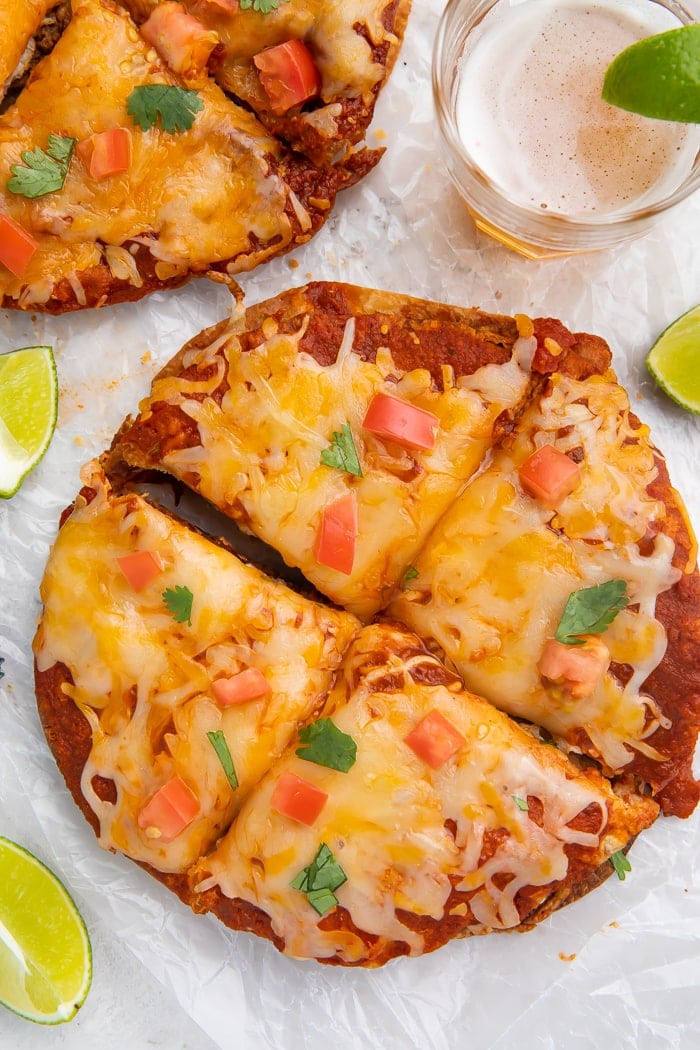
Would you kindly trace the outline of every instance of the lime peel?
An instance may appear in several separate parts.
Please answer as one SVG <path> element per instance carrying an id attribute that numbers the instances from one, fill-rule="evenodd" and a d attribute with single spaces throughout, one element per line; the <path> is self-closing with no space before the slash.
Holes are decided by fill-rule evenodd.
<path id="1" fill-rule="evenodd" d="M 645 38 L 629 46 L 616 57 L 606 71 L 602 92 L 603 99 L 612 105 L 650 118 L 687 123 L 700 123 L 700 24 L 693 23 Z"/>
<path id="2" fill-rule="evenodd" d="M 700 415 L 700 304 L 679 317 L 661 333 L 646 357 L 647 368 L 658 385 L 669 397 L 686 410 Z"/>
<path id="3" fill-rule="evenodd" d="M 36 346 L 21 349 L 0 355 L 0 498 L 8 498 L 16 493 L 24 479 L 39 462 L 48 448 L 56 426 L 58 410 L 58 380 L 52 348 L 48 346 Z"/>
<path id="4" fill-rule="evenodd" d="M 90 987 L 92 975 L 92 955 L 88 933 L 76 905 L 59 879 L 41 862 L 24 848 L 0 836 L 0 1003 L 26 1019 L 45 1025 L 54 1025 L 70 1020 L 83 1003 Z"/>

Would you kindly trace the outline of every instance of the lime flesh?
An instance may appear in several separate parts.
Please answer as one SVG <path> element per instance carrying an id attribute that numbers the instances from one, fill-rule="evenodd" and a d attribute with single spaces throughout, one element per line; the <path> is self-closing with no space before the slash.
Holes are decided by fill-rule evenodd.
<path id="1" fill-rule="evenodd" d="M 92 973 L 91 946 L 85 925 L 71 897 L 56 876 L 29 852 L 7 839 L 0 837 L 0 1003 L 29 1020 L 49 1025 L 62 1023 L 71 1019 L 84 1001 L 90 986 Z"/>
<path id="2" fill-rule="evenodd" d="M 647 368 L 655 380 L 665 393 L 685 409 L 700 415 L 700 304 L 680 317 L 665 329 L 650 351 L 646 359 Z"/>
<path id="3" fill-rule="evenodd" d="M 700 24 L 695 23 L 652 36 L 633 44 L 616 57 L 606 71 L 602 93 L 603 99 L 613 105 L 651 118 L 688 123 L 700 123 Z"/>
<path id="4" fill-rule="evenodd" d="M 48 447 L 56 425 L 58 406 L 58 383 L 55 363 L 51 346 L 36 346 L 22 349 L 0 355 L 0 497 L 8 498 L 16 492 L 27 475 L 38 463 Z"/>

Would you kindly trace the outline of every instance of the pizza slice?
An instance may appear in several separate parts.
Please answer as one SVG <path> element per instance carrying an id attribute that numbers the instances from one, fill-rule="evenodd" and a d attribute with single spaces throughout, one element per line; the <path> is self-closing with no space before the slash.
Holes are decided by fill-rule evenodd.
<path id="1" fill-rule="evenodd" d="M 165 470 L 196 490 L 247 530 L 267 542 L 329 598 L 364 619 L 373 615 L 390 597 L 436 522 L 486 455 L 500 429 L 507 425 L 548 361 L 528 319 L 520 318 L 529 333 L 521 338 L 516 320 L 341 284 L 315 283 L 264 302 L 204 333 L 187 345 L 157 378 L 136 419 L 122 430 L 114 454 L 134 467 Z M 581 368 L 594 370 L 607 364 L 610 353 L 602 340 L 571 336 L 571 354 Z"/>
<path id="2" fill-rule="evenodd" d="M 338 189 L 351 184 L 375 163 L 378 155 L 367 151 L 323 172 L 287 150 L 246 110 L 230 101 L 196 62 L 187 81 L 174 74 L 141 35 L 126 12 L 108 0 L 78 0 L 71 21 L 49 55 L 40 62 L 14 104 L 0 118 L 0 302 L 3 306 L 56 312 L 139 298 L 155 289 L 175 286 L 196 275 L 231 283 L 234 275 L 307 241 L 326 220 Z"/>
<path id="3" fill-rule="evenodd" d="M 415 574 L 408 588 L 395 596 L 389 610 L 441 650 L 469 686 L 509 713 L 538 724 L 571 749 L 594 757 L 610 775 L 632 775 L 650 786 L 667 814 L 689 815 L 698 800 L 699 786 L 693 777 L 692 762 L 700 721 L 700 579 L 696 565 L 696 544 L 679 497 L 671 487 L 663 458 L 651 443 L 648 429 L 631 412 L 627 396 L 611 372 L 582 379 L 557 373 L 531 404 L 483 471 L 440 522 L 415 562 Z"/>
<path id="4" fill-rule="evenodd" d="M 377 966 L 398 955 L 421 955 L 458 936 L 525 928 L 594 886 L 613 870 L 609 860 L 655 819 L 659 807 L 650 799 L 630 792 L 617 792 L 593 769 L 576 765 L 560 751 L 542 743 L 483 700 L 465 690 L 457 676 L 430 654 L 417 637 L 397 626 L 378 624 L 363 629 L 353 642 L 321 718 L 306 727 L 247 800 L 228 833 L 190 872 L 191 902 L 196 911 L 211 911 L 234 929 L 246 929 L 270 938 L 280 950 L 294 957 L 345 965 Z"/>
<path id="5" fill-rule="evenodd" d="M 180 70 L 188 61 L 182 41 L 185 34 L 201 37 L 207 32 L 214 34 L 215 44 L 208 62 L 212 75 L 225 91 L 251 108 L 270 131 L 318 164 L 327 164 L 362 140 L 372 119 L 376 99 L 395 62 L 407 22 L 410 0 L 348 0 L 344 3 L 313 0 L 186 0 L 182 3 L 128 0 L 127 5 L 149 39 L 171 65 Z"/>
<path id="6" fill-rule="evenodd" d="M 357 624 L 353 617 L 303 598 L 134 494 L 115 495 L 95 462 L 83 471 L 84 488 L 59 531 L 42 583 L 43 613 L 34 644 L 38 704 L 46 735 L 70 790 L 106 848 L 116 850 L 166 876 L 182 874 L 226 828 L 248 792 L 273 763 L 297 728 L 322 702 Z"/>

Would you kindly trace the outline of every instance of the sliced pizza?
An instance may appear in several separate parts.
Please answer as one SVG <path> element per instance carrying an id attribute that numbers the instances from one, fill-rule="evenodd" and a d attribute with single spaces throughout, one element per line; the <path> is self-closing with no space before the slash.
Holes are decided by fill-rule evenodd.
<path id="1" fill-rule="evenodd" d="M 351 184 L 375 164 L 378 154 L 367 150 L 332 168 L 320 170 L 282 146 L 248 111 L 230 101 L 206 74 L 198 54 L 187 79 L 178 76 L 161 59 L 124 10 L 108 0 L 78 0 L 71 21 L 49 55 L 39 63 L 18 99 L 0 118 L 0 305 L 57 312 L 140 298 L 154 289 L 175 286 L 196 275 L 231 283 L 235 274 L 306 242 L 326 220 L 338 189 Z"/>
<path id="2" fill-rule="evenodd" d="M 246 795 L 275 760 L 297 728 L 322 702 L 358 623 L 352 616 L 303 598 L 134 494 L 114 495 L 96 462 L 84 468 L 84 489 L 60 529 L 42 583 L 43 614 L 34 644 L 39 709 L 48 739 L 72 793 L 96 831 L 103 847 L 121 852 L 165 875 L 182 873 L 210 847 L 232 819 Z"/>
<path id="3" fill-rule="evenodd" d="M 372 119 L 376 98 L 391 71 L 402 41 L 411 0 L 348 0 L 342 4 L 334 0 L 260 0 L 184 0 L 183 4 L 169 0 L 128 0 L 127 5 L 165 59 L 179 71 L 186 62 L 183 35 L 192 38 L 213 32 L 215 44 L 207 63 L 213 76 L 224 90 L 251 108 L 270 131 L 318 164 L 327 164 L 362 140 Z"/>
<path id="4" fill-rule="evenodd" d="M 700 721 L 700 579 L 696 565 L 696 544 L 679 498 L 671 487 L 663 459 L 651 443 L 648 430 L 631 412 L 627 396 L 611 372 L 582 379 L 558 373 L 532 402 L 486 466 L 441 521 L 417 558 L 410 586 L 394 597 L 390 610 L 445 654 L 469 686 L 508 712 L 541 726 L 571 749 L 594 757 L 610 775 L 632 774 L 650 786 L 666 812 L 688 816 L 698 800 L 699 786 L 693 777 L 692 762 Z"/>
<path id="5" fill-rule="evenodd" d="M 432 528 L 479 464 L 549 362 L 528 320 L 520 319 L 528 334 L 520 336 L 516 320 L 346 285 L 318 283 L 290 291 L 239 314 L 190 342 L 157 378 L 137 417 L 121 434 L 114 453 L 136 468 L 161 469 L 184 481 L 247 530 L 269 543 L 327 597 L 365 619 L 384 605 L 404 575 Z M 571 355 L 585 371 L 607 366 L 609 352 L 602 340 L 571 336 Z"/>
<path id="6" fill-rule="evenodd" d="M 483 700 L 466 691 L 458 677 L 430 654 L 417 637 L 397 626 L 378 624 L 363 629 L 353 642 L 322 716 L 304 728 L 276 765 L 249 796 L 231 829 L 190 873 L 191 902 L 197 911 L 210 910 L 235 929 L 247 929 L 272 939 L 278 948 L 294 957 L 346 965 L 377 966 L 398 955 L 421 955 L 458 936 L 527 927 L 588 890 L 613 869 L 608 861 L 654 820 L 659 808 L 650 798 L 614 790 L 595 770 L 577 766 L 560 751 L 542 743 Z"/>

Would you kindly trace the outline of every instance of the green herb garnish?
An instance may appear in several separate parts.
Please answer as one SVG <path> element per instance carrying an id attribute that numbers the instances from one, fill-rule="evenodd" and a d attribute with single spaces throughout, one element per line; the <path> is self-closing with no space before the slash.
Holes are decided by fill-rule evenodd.
<path id="1" fill-rule="evenodd" d="M 300 871 L 291 883 L 292 887 L 305 893 L 309 902 L 319 915 L 323 916 L 339 903 L 333 892 L 347 881 L 347 877 L 341 866 L 337 862 L 328 846 L 322 842 L 311 864 Z"/>
<path id="2" fill-rule="evenodd" d="M 203 109 L 203 103 L 197 91 L 169 85 L 156 84 L 137 87 L 133 89 L 127 100 L 127 112 L 145 132 L 155 126 L 159 120 L 163 130 L 169 133 L 180 132 L 191 129 L 196 113 Z"/>
<path id="3" fill-rule="evenodd" d="M 188 587 L 176 585 L 174 588 L 167 588 L 162 594 L 162 598 L 168 610 L 174 618 L 176 622 L 182 623 L 186 622 L 190 627 L 192 624 L 191 617 L 193 601 L 193 595 Z"/>
<path id="4" fill-rule="evenodd" d="M 239 5 L 242 11 L 251 9 L 256 12 L 267 14 L 274 10 L 277 10 L 279 6 L 279 0 L 239 0 Z"/>
<path id="5" fill-rule="evenodd" d="M 529 811 L 529 806 L 527 800 L 517 796 L 513 795 L 512 798 L 519 810 L 524 811 Z"/>
<path id="6" fill-rule="evenodd" d="M 610 860 L 617 875 L 620 881 L 624 881 L 626 877 L 626 874 L 632 870 L 631 865 L 625 854 L 621 851 L 617 851 L 610 856 Z"/>
<path id="7" fill-rule="evenodd" d="M 63 188 L 76 142 L 74 138 L 50 134 L 48 138 L 46 152 L 38 147 L 21 153 L 23 165 L 17 164 L 11 167 L 12 176 L 7 183 L 7 187 L 10 192 L 32 199 L 57 191 Z"/>
<path id="8" fill-rule="evenodd" d="M 411 565 L 406 570 L 403 576 L 401 583 L 401 589 L 405 589 L 406 587 L 411 581 L 419 576 L 419 572 L 415 566 Z"/>
<path id="9" fill-rule="evenodd" d="M 600 633 L 613 621 L 616 616 L 628 604 L 626 580 L 611 580 L 600 585 L 575 591 L 570 594 L 555 634 L 555 639 L 561 643 L 572 645 L 585 644 L 579 635 Z"/>
<path id="10" fill-rule="evenodd" d="M 222 730 L 213 731 L 207 732 L 207 736 L 215 751 L 230 785 L 233 790 L 237 789 L 239 785 L 233 761 L 226 739 Z"/>
<path id="11" fill-rule="evenodd" d="M 341 424 L 341 430 L 333 432 L 331 447 L 321 452 L 320 461 L 323 465 L 335 468 L 359 477 L 363 476 L 352 433 L 348 423 Z"/>
<path id="12" fill-rule="evenodd" d="M 346 773 L 354 764 L 356 760 L 357 746 L 352 737 L 338 729 L 330 719 L 326 718 L 317 721 L 299 731 L 299 739 L 304 746 L 296 750 L 296 755 L 307 761 Z"/>

